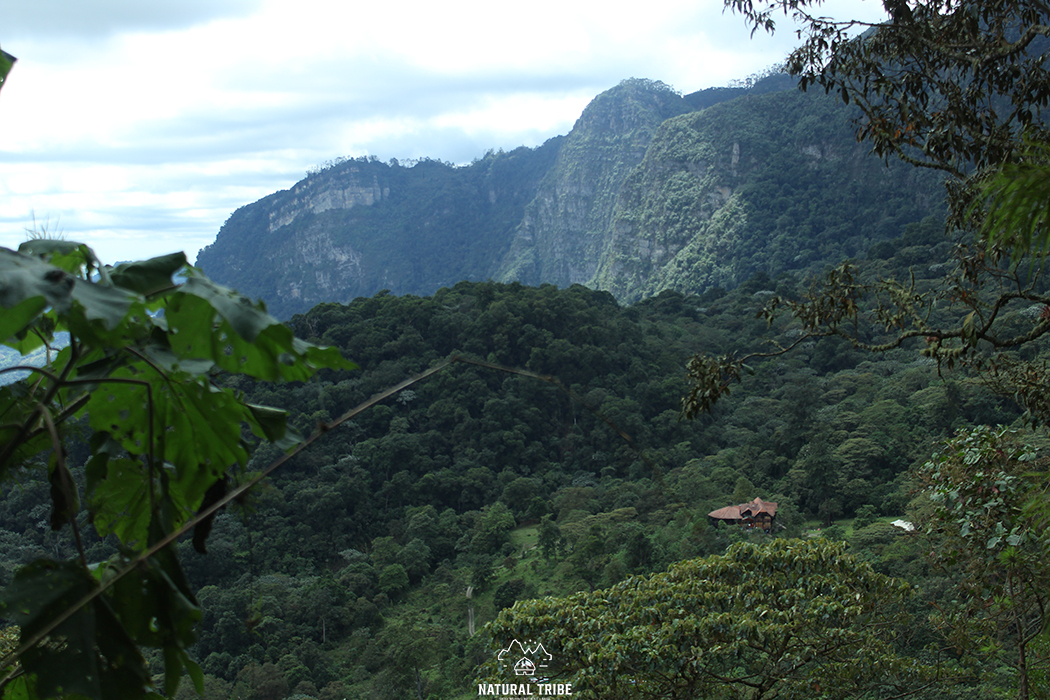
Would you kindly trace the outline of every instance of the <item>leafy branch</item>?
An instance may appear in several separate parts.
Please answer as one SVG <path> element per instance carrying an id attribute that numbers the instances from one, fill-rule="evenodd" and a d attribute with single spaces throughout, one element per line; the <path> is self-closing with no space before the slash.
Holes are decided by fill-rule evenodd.
<path id="1" fill-rule="evenodd" d="M 219 372 L 241 373 L 260 379 L 303 380 L 324 368 L 353 368 L 336 351 L 300 341 L 259 306 L 203 277 L 179 254 L 106 268 L 86 245 L 59 240 L 33 239 L 15 251 L 0 249 L 0 340 L 24 354 L 42 346 L 47 350 L 47 367 L 24 367 L 36 378 L 0 388 L 0 414 L 7 439 L 0 455 L 0 478 L 47 461 L 52 500 L 52 529 L 70 524 L 80 557 L 78 563 L 40 560 L 21 569 L 0 597 L 0 606 L 22 629 L 22 644 L 3 664 L 5 684 L 18 683 L 17 694 L 38 698 L 76 693 L 92 697 L 145 698 L 152 683 L 138 646 L 159 646 L 165 657 L 165 693 L 173 693 L 185 668 L 200 686 L 201 673 L 185 650 L 195 639 L 193 628 L 200 613 L 170 544 L 178 534 L 202 522 L 194 514 L 211 485 L 225 480 L 230 469 L 246 464 L 250 448 L 241 428 L 246 425 L 255 436 L 288 448 L 300 440 L 288 430 L 284 411 L 248 404 L 240 394 L 213 382 Z M 83 504 L 66 459 L 65 423 L 83 416 L 93 431 Z M 109 561 L 88 566 L 76 515 L 86 509 L 99 535 L 115 534 L 122 551 Z M 68 331 L 70 343 L 62 349 L 55 337 Z M 172 276 L 181 270 L 187 281 L 176 283 Z"/>
<path id="2" fill-rule="evenodd" d="M 833 268 L 797 299 L 773 295 L 756 314 L 771 327 L 785 317 L 800 325 L 795 340 L 786 346 L 770 339 L 771 349 L 738 355 L 694 355 L 688 366 L 689 393 L 682 400 L 682 415 L 688 419 L 711 409 L 750 368 L 748 362 L 785 355 L 803 342 L 824 337 L 841 337 L 857 348 L 872 352 L 887 352 L 917 338 L 925 343 L 920 352 L 951 371 L 957 363 L 992 372 L 1004 394 L 1015 398 L 1025 407 L 1040 404 L 1038 384 L 1021 376 L 1033 370 L 1026 362 L 1023 369 L 1004 352 L 1037 340 L 1050 332 L 1050 294 L 1045 293 L 1040 251 L 1031 256 L 1018 240 L 988 235 L 954 247 L 955 270 L 921 289 L 913 274 L 907 284 L 893 278 L 862 281 L 866 269 L 848 260 Z M 1019 303 L 1029 303 L 1029 307 L 1017 314 Z M 1027 208 L 1045 206 L 1033 200 Z M 1038 414 L 1050 420 L 1050 409 Z M 1030 309 L 1043 309 L 1035 317 Z M 1013 256 L 1006 252 L 1013 245 Z"/>

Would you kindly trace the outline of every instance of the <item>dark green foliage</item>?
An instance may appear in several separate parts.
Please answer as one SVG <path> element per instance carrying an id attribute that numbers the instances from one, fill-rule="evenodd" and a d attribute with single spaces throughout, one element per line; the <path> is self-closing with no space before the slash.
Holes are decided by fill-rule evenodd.
<path id="1" fill-rule="evenodd" d="M 1033 445 L 1023 443 L 1021 435 L 1007 429 L 982 427 L 958 434 L 918 470 L 924 495 L 933 505 L 928 529 L 942 545 L 931 549 L 930 557 L 935 565 L 959 576 L 962 597 L 938 611 L 938 619 L 952 630 L 951 640 L 964 650 L 1006 657 L 1018 671 L 1018 699 L 1040 696 L 1036 681 L 1043 680 L 1050 661 L 1045 641 L 1036 643 L 1045 633 L 1048 618 L 1050 567 L 1046 559 L 1050 538 L 1040 522 L 1025 506 L 1036 489 L 1045 489 L 1048 479 L 1046 458 L 1040 458 Z"/>
<path id="2" fill-rule="evenodd" d="M 872 504 L 885 513 L 903 513 L 909 487 L 896 479 L 958 420 L 974 420 L 988 410 L 998 416 L 1015 416 L 968 381 L 956 382 L 952 402 L 958 418 L 943 421 L 934 409 L 950 392 L 933 367 L 903 350 L 874 361 L 845 353 L 818 362 L 822 376 L 807 366 L 819 349 L 807 348 L 785 368 L 760 362 L 719 409 L 718 421 L 679 422 L 682 363 L 698 342 L 711 347 L 757 339 L 765 325 L 742 322 L 756 302 L 739 291 L 703 301 L 671 291 L 624 309 L 605 294 L 584 289 L 462 283 L 428 298 L 379 296 L 345 305 L 325 304 L 292 321 L 299 333 L 338 344 L 362 364 L 362 373 L 330 374 L 309 384 L 252 387 L 251 396 L 294 405 L 302 422 L 321 410 L 337 415 L 385 386 L 451 353 L 464 352 L 560 377 L 587 406 L 542 381 L 459 365 L 329 435 L 314 454 L 300 456 L 273 478 L 277 490 L 259 502 L 249 525 L 273 534 L 248 545 L 232 517 L 219 517 L 210 548 L 229 545 L 260 569 L 301 579 L 332 569 L 352 602 L 349 627 L 361 634 L 418 605 L 413 596 L 440 590 L 426 608 L 465 634 L 465 588 L 472 585 L 479 626 L 505 583 L 538 575 L 560 577 L 571 586 L 603 588 L 633 573 L 655 571 L 678 559 L 716 553 L 747 535 L 734 528 L 710 527 L 706 515 L 744 492 L 781 503 L 777 521 L 797 535 L 804 516 L 847 515 Z M 534 519 L 522 506 L 538 501 L 549 511 L 539 518 L 534 553 L 511 542 L 509 528 Z M 380 575 L 395 563 L 404 569 L 410 587 L 381 590 Z M 885 545 L 886 569 L 912 572 L 912 558 L 900 562 Z M 379 660 L 361 669 L 359 683 L 379 682 Z M 635 449 L 586 407 L 597 409 L 630 436 Z M 189 560 L 194 575 L 207 576 L 218 561 Z M 214 630 L 206 622 L 201 641 L 217 649 Z M 293 632 L 265 635 L 267 648 Z M 230 650 L 249 654 L 249 636 Z M 378 641 L 360 647 L 382 653 Z M 791 327 L 773 327 L 787 338 Z"/>
<path id="3" fill-rule="evenodd" d="M 1045 61 L 1050 10 L 1041 3 L 1015 2 L 977 3 L 886 3 L 888 17 L 875 24 L 857 20 L 836 21 L 815 10 L 821 3 L 804 0 L 780 0 L 756 5 L 752 0 L 727 0 L 725 6 L 741 13 L 753 30 L 775 30 L 775 16 L 782 10 L 796 21 L 803 41 L 789 56 L 785 65 L 803 90 L 815 84 L 848 104 L 852 102 L 864 115 L 857 120 L 858 138 L 870 142 L 875 153 L 946 172 L 957 179 L 949 189 L 955 221 L 963 222 L 973 193 L 965 179 L 976 172 L 977 182 L 987 173 L 1018 159 L 1022 131 L 1043 141 L 1048 137 L 1042 113 L 1050 97 L 1050 74 Z"/>
<path id="4" fill-rule="evenodd" d="M 982 184 L 982 192 L 987 198 L 987 213 L 983 223 L 983 233 L 991 242 L 996 243 L 1009 250 L 1018 258 L 1028 251 L 1035 251 L 1044 256 L 1050 249 L 1046 203 L 1050 198 L 1047 188 L 1047 173 L 1050 166 L 1050 144 L 1034 142 L 1030 135 L 1019 155 L 1019 161 L 1006 165 Z M 981 206 L 979 201 L 974 208 Z"/>
<path id="5" fill-rule="evenodd" d="M 75 693 L 90 697 L 110 697 L 118 687 L 124 686 L 137 697 L 144 697 L 151 679 L 133 637 L 123 628 L 105 598 L 97 600 L 78 610 L 53 631 L 64 640 L 49 647 L 34 647 L 23 655 L 21 662 L 26 672 L 36 676 L 36 690 L 41 698 Z M 20 627 L 24 636 L 33 635 L 93 590 L 98 583 L 76 563 L 39 560 L 20 570 L 0 600 L 4 615 Z M 132 620 L 142 625 L 147 619 L 132 615 Z"/>
<path id="6" fill-rule="evenodd" d="M 533 592 L 530 585 L 521 579 L 511 579 L 500 585 L 496 590 L 493 599 L 494 610 L 498 611 L 511 606 L 517 601 L 533 597 Z"/>
<path id="7" fill-rule="evenodd" d="M 390 670 L 396 659 L 419 659 L 419 681 L 426 688 L 463 692 L 462 682 L 488 654 L 469 651 L 466 587 L 470 586 L 477 629 L 492 619 L 497 602 L 609 586 L 633 574 L 658 571 L 677 560 L 720 553 L 733 542 L 768 537 L 708 524 L 707 513 L 745 494 L 779 502 L 777 534 L 800 534 L 804 517 L 816 517 L 834 501 L 847 518 L 868 503 L 886 514 L 902 514 L 910 493 L 899 476 L 956 422 L 1016 415 L 963 377 L 952 388 L 937 377 L 936 369 L 903 349 L 872 362 L 838 350 L 816 363 L 818 347 L 805 348 L 785 366 L 759 362 L 718 409 L 717 420 L 679 421 L 684 362 L 695 348 L 758 343 L 765 324 L 749 322 L 757 302 L 742 290 L 697 298 L 669 291 L 625 309 L 602 291 L 463 282 L 427 298 L 383 294 L 344 305 L 324 304 L 291 321 L 296 334 L 334 345 L 360 363 L 362 371 L 328 371 L 308 381 L 272 384 L 227 376 L 222 382 L 254 402 L 292 406 L 289 422 L 304 431 L 450 354 L 460 353 L 559 377 L 578 399 L 547 382 L 472 365 L 454 365 L 325 435 L 315 448 L 290 460 L 247 505 L 216 515 L 205 557 L 184 541 L 178 549 L 203 614 L 192 655 L 200 661 L 207 683 L 226 683 L 247 695 L 308 671 L 319 692 L 337 682 L 357 696 L 395 687 L 415 693 L 415 667 Z M 5 583 L 20 566 L 53 550 L 71 556 L 73 545 L 47 525 L 47 480 L 7 492 L 0 502 L 0 577 Z M 403 637 L 382 631 L 407 615 L 425 634 L 451 634 L 437 657 L 416 656 Z M 912 575 L 917 559 L 890 541 L 870 544 L 882 570 Z M 67 462 L 74 480 L 80 480 L 87 449 L 72 444 Z M 254 452 L 247 469 L 261 468 L 281 452 L 266 444 Z M 116 476 L 126 467 L 113 455 L 105 465 Z M 791 326 L 773 325 L 778 338 L 790 338 Z"/>
<path id="8" fill-rule="evenodd" d="M 556 558 L 562 547 L 562 536 L 560 530 L 557 525 L 550 516 L 545 516 L 540 523 L 538 535 L 538 545 L 547 561 Z"/>
<path id="9" fill-rule="evenodd" d="M 747 88 L 743 87 L 714 87 L 683 95 L 683 100 L 694 109 L 699 110 L 739 97 L 748 92 Z"/>
<path id="10" fill-rule="evenodd" d="M 295 442 L 282 411 L 248 403 L 241 392 L 212 383 L 219 370 L 263 380 L 308 379 L 321 367 L 349 369 L 352 365 L 334 352 L 294 338 L 290 330 L 247 299 L 206 279 L 178 254 L 106 269 L 85 244 L 34 238 L 16 251 L 0 250 L 0 342 L 23 353 L 45 347 L 45 363 L 25 379 L 0 388 L 3 441 L 0 450 L 0 479 L 7 481 L 43 472 L 49 487 L 51 531 L 70 529 L 77 556 L 58 562 L 64 548 L 29 554 L 0 594 L 0 613 L 20 627 L 19 648 L 5 651 L 0 686 L 24 672 L 17 691 L 25 698 L 78 695 L 105 700 L 132 700 L 151 696 L 155 679 L 140 649 L 153 647 L 163 662 L 163 693 L 175 694 L 185 670 L 201 690 L 204 676 L 186 651 L 196 640 L 195 625 L 202 617 L 172 541 L 191 526 L 208 489 L 248 462 L 248 450 L 261 439 L 288 446 Z M 100 538 L 112 537 L 109 547 L 80 532 L 89 523 Z M 176 284 L 171 275 L 181 270 L 187 281 Z M 200 549 L 208 533 L 197 532 Z M 65 331 L 68 343 L 55 337 Z"/>
<path id="11" fill-rule="evenodd" d="M 826 96 L 800 94 L 780 75 L 768 75 L 749 87 L 682 97 L 658 81 L 629 79 L 593 98 L 570 133 L 536 148 L 489 154 L 464 168 L 425 159 L 411 167 L 364 158 L 340 161 L 293 186 L 233 212 L 212 245 L 200 252 L 198 263 L 218 279 L 267 300 L 272 311 L 283 318 L 320 302 L 345 301 L 387 290 L 394 294 L 428 294 L 459 281 L 491 279 L 567 287 L 576 282 L 612 292 L 619 301 L 634 301 L 670 288 L 691 293 L 733 288 L 761 271 L 774 279 L 784 271 L 819 272 L 824 265 L 864 254 L 876 243 L 901 236 L 902 228 L 944 208 L 940 176 L 897 164 L 889 167 L 857 146 L 848 120 L 855 113 Z"/>
<path id="12" fill-rule="evenodd" d="M 379 573 L 378 587 L 380 591 L 390 597 L 395 596 L 409 586 L 409 578 L 405 568 L 400 564 L 395 563 L 387 566 Z"/>
<path id="13" fill-rule="evenodd" d="M 875 523 L 875 519 L 877 512 L 874 506 L 867 504 L 857 508 L 855 517 L 852 525 L 855 532 L 865 528 Z"/>

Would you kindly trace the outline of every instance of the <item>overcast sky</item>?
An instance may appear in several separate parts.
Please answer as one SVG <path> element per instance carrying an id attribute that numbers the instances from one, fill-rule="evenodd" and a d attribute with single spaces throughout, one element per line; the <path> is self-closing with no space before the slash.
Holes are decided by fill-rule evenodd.
<path id="1" fill-rule="evenodd" d="M 628 77 L 663 80 L 684 94 L 745 77 L 780 61 L 798 40 L 786 24 L 774 37 L 750 33 L 739 16 L 723 12 L 721 0 L 655 0 L 620 4 L 590 0 L 532 0 L 528 2 L 387 0 L 0 0 L 0 47 L 19 58 L 0 96 L 0 246 L 15 248 L 34 224 L 90 244 L 106 263 L 184 250 L 192 260 L 236 208 L 296 183 L 310 167 L 340 156 L 374 155 L 383 160 L 425 157 L 466 164 L 489 149 L 533 146 L 568 131 L 590 99 Z M 880 3 L 841 0 L 840 16 L 876 15 Z"/>

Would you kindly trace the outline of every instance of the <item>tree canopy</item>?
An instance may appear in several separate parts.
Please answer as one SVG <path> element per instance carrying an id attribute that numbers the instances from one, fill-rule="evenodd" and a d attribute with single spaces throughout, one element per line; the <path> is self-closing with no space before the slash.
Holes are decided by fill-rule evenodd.
<path id="1" fill-rule="evenodd" d="M 939 545 L 930 551 L 935 565 L 958 576 L 962 595 L 956 603 L 938 610 L 939 621 L 952 631 L 951 636 L 958 648 L 1010 659 L 1016 670 L 1019 699 L 1039 696 L 1038 685 L 1044 685 L 1050 662 L 1050 652 L 1045 634 L 1050 617 L 1050 563 L 1046 558 L 1050 540 L 1040 513 L 1046 507 L 1033 509 L 1029 503 L 1034 492 L 1043 501 L 1047 480 L 1046 460 L 1015 431 L 980 427 L 958 434 L 917 471 L 924 494 L 935 507 L 928 527 Z"/>
<path id="2" fill-rule="evenodd" d="M 916 689 L 934 676 L 932 669 L 898 651 L 908 626 L 901 604 L 911 593 L 908 583 L 879 574 L 846 552 L 841 541 L 776 539 L 767 544 L 737 543 L 722 555 L 676 563 L 665 572 L 626 580 L 608 589 L 561 598 L 521 601 L 505 611 L 486 629 L 495 647 L 504 647 L 516 639 L 542 643 L 553 660 L 541 674 L 555 682 L 571 682 L 574 695 L 587 698 L 745 698 L 752 700 L 771 698 L 854 697 L 877 688 L 901 693 Z M 483 668 L 482 683 L 508 682 L 514 675 L 498 665 L 495 655 Z"/>
<path id="3" fill-rule="evenodd" d="M 1050 10 L 1043 3 L 1014 0 L 1003 2 L 969 2 L 957 0 L 885 0 L 887 19 L 874 25 L 854 20 L 837 21 L 814 13 L 821 3 L 810 0 L 776 0 L 770 3 L 756 3 L 751 0 L 727 0 L 726 6 L 742 14 L 753 30 L 775 31 L 774 15 L 780 10 L 802 25 L 803 43 L 790 53 L 785 66 L 804 90 L 813 83 L 861 107 L 858 137 L 871 143 L 876 154 L 897 156 L 918 165 L 940 169 L 961 180 L 969 177 L 973 169 L 995 169 L 1016 157 L 1021 134 L 1027 132 L 1039 140 L 1047 140 L 1041 112 L 1050 102 L 1050 69 L 1043 60 L 1050 31 Z"/>

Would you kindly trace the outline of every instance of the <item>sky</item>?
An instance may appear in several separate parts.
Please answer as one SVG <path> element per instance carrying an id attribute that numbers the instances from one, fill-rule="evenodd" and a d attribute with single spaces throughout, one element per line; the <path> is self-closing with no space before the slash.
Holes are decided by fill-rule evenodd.
<path id="1" fill-rule="evenodd" d="M 385 161 L 428 157 L 465 165 L 490 149 L 532 147 L 569 130 L 592 97 L 629 77 L 661 80 L 684 94 L 742 79 L 780 62 L 798 41 L 788 22 L 773 36 L 751 33 L 740 16 L 723 11 L 721 0 L 657 0 L 619 4 L 589 0 L 532 0 L 528 2 L 387 0 L 0 0 L 0 47 L 18 59 L 0 95 L 0 247 L 16 248 L 32 229 L 90 244 L 104 262 L 141 259 L 182 250 L 193 260 L 235 209 L 295 184 L 310 169 L 336 157 L 370 155 Z M 822 11 L 836 17 L 878 18 L 879 2 L 835 0 Z"/>

